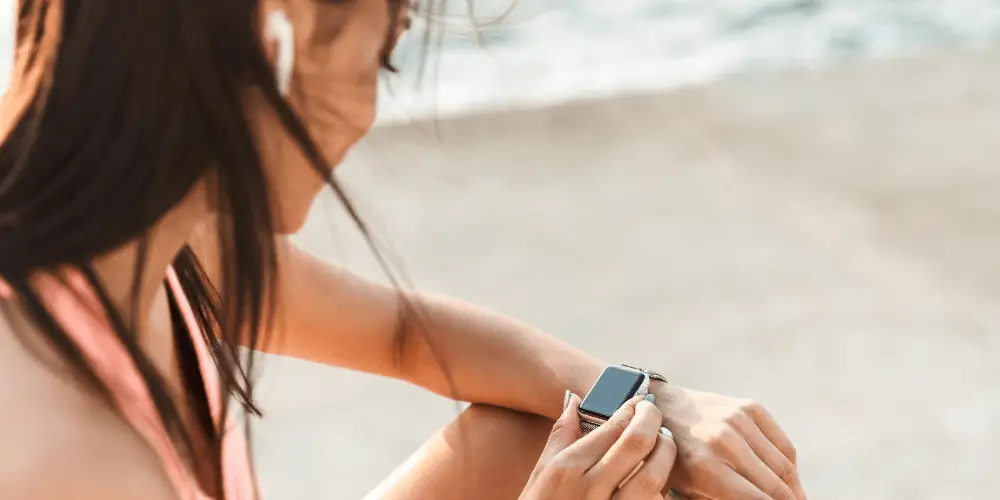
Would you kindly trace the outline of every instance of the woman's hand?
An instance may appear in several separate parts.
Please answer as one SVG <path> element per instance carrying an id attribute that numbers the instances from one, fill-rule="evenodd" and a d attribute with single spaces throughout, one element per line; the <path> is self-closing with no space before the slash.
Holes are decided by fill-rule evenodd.
<path id="1" fill-rule="evenodd" d="M 582 438 L 578 411 L 581 399 L 571 394 L 563 413 L 555 424 L 547 444 L 519 500 L 653 500 L 661 500 L 677 454 L 673 440 L 660 432 L 662 415 L 655 405 L 646 400 L 636 398 L 622 406 L 608 422 Z"/>
<path id="2" fill-rule="evenodd" d="M 679 455 L 677 466 L 670 480 L 670 488 L 687 497 L 721 500 L 806 500 L 796 468 L 796 452 L 791 442 L 767 411 L 754 402 L 715 394 L 694 391 L 671 385 L 660 385 L 652 387 L 664 416 L 664 423 L 673 433 Z"/>

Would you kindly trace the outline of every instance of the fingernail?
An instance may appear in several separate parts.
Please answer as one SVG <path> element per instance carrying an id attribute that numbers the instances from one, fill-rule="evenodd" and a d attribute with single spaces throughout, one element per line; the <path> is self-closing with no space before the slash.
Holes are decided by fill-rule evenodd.
<path id="1" fill-rule="evenodd" d="M 567 409 L 569 406 L 572 396 L 572 392 L 568 390 L 565 392 L 564 399 L 563 410 Z"/>
<path id="2" fill-rule="evenodd" d="M 668 428 L 664 427 L 660 427 L 659 433 L 664 436 L 668 438 L 673 439 L 673 435 L 671 431 Z"/>
<path id="3" fill-rule="evenodd" d="M 644 400 L 649 402 L 651 403 L 655 403 L 656 399 L 655 395 L 651 393 L 648 393 L 644 398 Z"/>

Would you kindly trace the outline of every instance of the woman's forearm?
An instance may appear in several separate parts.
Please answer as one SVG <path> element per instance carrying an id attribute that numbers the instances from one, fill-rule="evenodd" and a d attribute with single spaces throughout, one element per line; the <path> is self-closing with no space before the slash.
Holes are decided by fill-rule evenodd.
<path id="1" fill-rule="evenodd" d="M 600 374 L 604 363 L 543 332 L 503 315 L 456 300 L 437 296 L 417 295 L 414 299 L 420 314 L 407 331 L 409 346 L 406 351 L 401 378 L 443 395 L 470 402 L 495 405 L 555 418 L 561 413 L 564 393 L 568 389 L 580 394 L 584 394 Z"/>
<path id="2" fill-rule="evenodd" d="M 405 323 L 403 350 L 399 350 L 398 325 L 401 295 L 397 290 L 362 278 L 333 265 L 289 242 L 279 245 L 278 315 L 272 342 L 259 347 L 268 352 L 405 380 L 442 395 L 470 402 L 494 405 L 556 418 L 560 413 L 564 393 L 567 389 L 584 394 L 603 369 L 601 362 L 547 334 L 507 317 L 457 300 L 417 293 L 406 294 L 415 313 Z"/>

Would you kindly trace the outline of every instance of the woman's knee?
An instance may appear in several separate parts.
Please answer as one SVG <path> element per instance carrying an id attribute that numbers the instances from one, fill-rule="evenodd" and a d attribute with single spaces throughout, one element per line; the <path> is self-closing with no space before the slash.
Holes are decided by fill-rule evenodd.
<path id="1" fill-rule="evenodd" d="M 469 498 L 480 500 L 508 500 L 517 498 L 536 463 L 551 430 L 552 422 L 539 416 L 486 405 L 472 405 L 430 440 L 397 472 L 366 498 L 402 500 L 433 498 L 437 500 L 465 500 Z"/>
<path id="2" fill-rule="evenodd" d="M 465 410 L 460 419 L 464 422 L 479 429 L 484 433 L 493 436 L 499 436 L 507 439 L 528 440 L 545 440 L 550 432 L 553 422 L 544 417 L 536 415 L 493 406 L 474 404 Z"/>
<path id="3" fill-rule="evenodd" d="M 460 416 L 446 431 L 448 441 L 459 438 L 474 449 L 480 447 L 489 447 L 502 444 L 506 450 L 519 450 L 522 458 L 537 457 L 543 448 L 553 424 L 551 420 L 537 415 L 486 405 L 473 404 L 463 412 Z"/>

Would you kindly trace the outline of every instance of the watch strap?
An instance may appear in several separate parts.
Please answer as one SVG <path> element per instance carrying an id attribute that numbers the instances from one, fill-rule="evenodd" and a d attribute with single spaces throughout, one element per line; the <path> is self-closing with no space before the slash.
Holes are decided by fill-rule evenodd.
<path id="1" fill-rule="evenodd" d="M 584 436 L 595 430 L 599 427 L 599 425 L 589 421 L 581 421 L 580 427 Z"/>
<path id="2" fill-rule="evenodd" d="M 659 381 L 664 383 L 668 383 L 668 380 L 661 374 L 657 372 L 625 364 L 622 364 L 623 367 L 638 371 L 647 375 L 650 379 Z"/>

